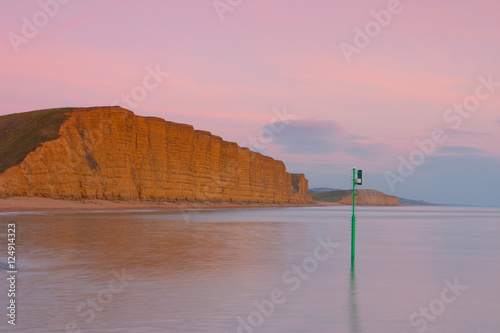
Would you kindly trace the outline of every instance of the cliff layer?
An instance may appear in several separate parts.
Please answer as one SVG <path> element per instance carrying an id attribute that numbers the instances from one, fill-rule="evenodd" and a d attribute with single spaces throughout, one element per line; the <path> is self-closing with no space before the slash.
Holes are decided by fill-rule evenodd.
<path id="1" fill-rule="evenodd" d="M 131 111 L 118 107 L 64 109 L 65 120 L 59 127 L 58 138 L 47 141 L 40 140 L 40 145 L 25 156 L 20 163 L 10 166 L 0 174 L 0 196 L 39 196 L 52 198 L 187 201 L 256 202 L 283 203 L 304 203 L 312 200 L 308 190 L 308 183 L 303 174 L 289 174 L 282 162 L 238 146 L 236 143 L 225 141 L 209 132 L 196 130 L 190 125 L 169 122 L 159 118 L 135 116 Z"/>

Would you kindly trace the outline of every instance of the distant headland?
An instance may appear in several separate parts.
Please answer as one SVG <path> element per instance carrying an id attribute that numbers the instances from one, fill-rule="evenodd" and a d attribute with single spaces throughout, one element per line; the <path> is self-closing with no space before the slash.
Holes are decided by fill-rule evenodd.
<path id="1" fill-rule="evenodd" d="M 357 195 L 355 199 L 356 205 L 367 206 L 396 206 L 400 205 L 399 198 L 395 196 L 391 196 L 379 191 L 368 189 L 361 189 L 354 191 Z M 323 188 L 315 188 L 311 190 L 313 200 L 320 202 L 335 203 L 341 205 L 352 205 L 352 190 L 346 190 Z"/>

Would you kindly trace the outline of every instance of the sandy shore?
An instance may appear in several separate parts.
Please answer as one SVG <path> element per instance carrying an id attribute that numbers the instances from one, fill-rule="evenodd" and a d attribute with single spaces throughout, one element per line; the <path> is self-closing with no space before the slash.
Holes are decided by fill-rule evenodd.
<path id="1" fill-rule="evenodd" d="M 194 209 L 233 208 L 283 207 L 306 207 L 335 206 L 339 204 L 321 203 L 316 202 L 309 204 L 244 204 L 222 203 L 183 203 L 161 202 L 127 201 L 87 200 L 61 200 L 36 197 L 13 197 L 0 199 L 0 212 L 58 212 L 101 211 L 140 210 L 153 210 Z"/>

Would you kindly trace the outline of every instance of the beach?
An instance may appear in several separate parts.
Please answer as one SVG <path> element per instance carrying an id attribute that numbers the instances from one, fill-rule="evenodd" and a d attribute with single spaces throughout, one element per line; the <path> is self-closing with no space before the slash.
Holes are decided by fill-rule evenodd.
<path id="1" fill-rule="evenodd" d="M 7 198 L 0 198 L 0 212 L 60 212 L 97 211 L 144 210 L 167 210 L 190 209 L 236 208 L 280 207 L 307 207 L 336 206 L 340 204 L 334 203 L 320 203 L 316 202 L 309 204 L 287 204 L 243 203 L 215 202 L 164 202 L 142 201 L 115 201 L 95 199 L 95 200 L 84 199 L 80 200 L 72 200 L 56 199 L 37 197 L 11 197 Z"/>

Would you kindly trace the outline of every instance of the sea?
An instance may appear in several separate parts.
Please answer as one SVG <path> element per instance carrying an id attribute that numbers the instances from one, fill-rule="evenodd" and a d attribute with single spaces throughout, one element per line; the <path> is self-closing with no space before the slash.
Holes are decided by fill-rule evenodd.
<path id="1" fill-rule="evenodd" d="M 258 332 L 439 333 L 500 333 L 500 208 L 423 206 L 379 207 L 359 207 L 356 211 L 355 242 L 352 249 L 351 207 L 344 206 L 330 207 L 312 207 L 100 212 L 46 213 L 1 213 L 0 218 L 0 302 L 1 308 L 0 331 L 41 333 L 74 332 L 84 333 L 177 332 L 249 333 Z"/>

